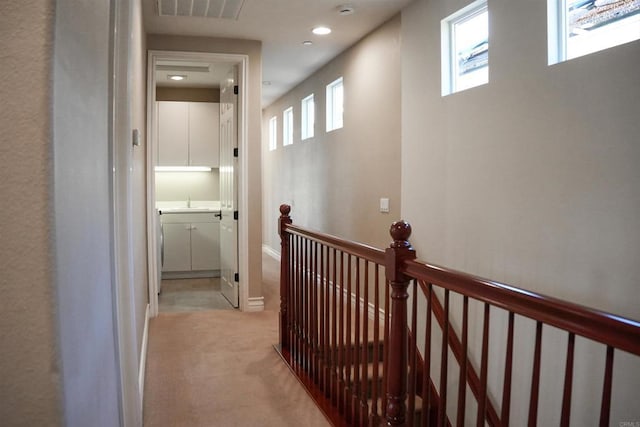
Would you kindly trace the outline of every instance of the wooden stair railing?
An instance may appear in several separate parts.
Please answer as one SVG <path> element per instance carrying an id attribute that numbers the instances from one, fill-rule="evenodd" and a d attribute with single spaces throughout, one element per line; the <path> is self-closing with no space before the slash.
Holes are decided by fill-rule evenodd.
<path id="1" fill-rule="evenodd" d="M 558 424 L 567 427 L 571 419 L 574 363 L 580 358 L 575 336 L 606 346 L 599 419 L 590 423 L 609 426 L 613 385 L 613 360 L 616 349 L 629 353 L 640 363 L 640 323 L 499 283 L 418 261 L 409 242 L 411 227 L 401 220 L 391 226 L 392 245 L 384 251 L 292 225 L 289 206 L 283 204 L 280 208 L 281 269 L 280 354 L 333 424 L 340 426 L 414 425 L 461 426 L 475 424 L 479 426 L 537 425 L 540 411 L 542 348 L 565 361 L 564 388 L 560 390 L 543 389 L 545 393 L 556 393 L 562 402 Z M 566 351 L 550 348 L 541 337 L 544 327 L 565 331 L 567 335 Z M 492 354 L 493 371 L 489 373 L 489 332 L 496 330 L 505 334 L 504 356 Z M 530 349 L 515 345 L 516 340 L 527 335 L 515 323 L 534 322 L 535 336 Z M 513 397 L 512 385 L 524 375 L 531 381 L 526 403 Z M 514 354 L 530 352 L 533 366 L 529 372 L 514 371 Z M 527 420 L 512 420 L 512 410 L 527 406 Z M 477 324 L 482 326 L 476 343 L 469 329 Z M 496 385 L 501 374 L 502 385 Z M 479 374 L 474 365 L 479 362 Z M 475 316 L 473 306 L 480 312 Z"/>

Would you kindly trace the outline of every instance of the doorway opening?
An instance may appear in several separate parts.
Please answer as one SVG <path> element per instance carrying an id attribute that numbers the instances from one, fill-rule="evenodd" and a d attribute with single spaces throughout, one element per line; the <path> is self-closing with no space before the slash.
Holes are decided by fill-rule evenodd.
<path id="1" fill-rule="evenodd" d="M 219 277 L 221 293 L 229 304 L 244 311 L 248 304 L 248 288 L 240 279 L 248 276 L 246 218 L 239 218 L 237 213 L 246 202 L 246 158 L 236 156 L 247 146 L 246 117 L 247 104 L 246 95 L 248 57 L 244 55 L 170 51 L 150 51 L 148 57 L 147 92 L 147 219 L 150 316 L 157 316 L 159 309 L 159 294 L 162 289 L 162 278 L 182 279 Z M 211 144 L 211 135 L 215 135 L 215 143 Z"/>

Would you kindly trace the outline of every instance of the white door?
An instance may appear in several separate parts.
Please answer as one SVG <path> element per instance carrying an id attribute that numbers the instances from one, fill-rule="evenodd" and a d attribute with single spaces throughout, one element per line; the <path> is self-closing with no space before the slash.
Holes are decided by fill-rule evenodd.
<path id="1" fill-rule="evenodd" d="M 238 158 L 233 154 L 237 152 L 237 95 L 234 89 L 237 84 L 237 73 L 235 65 L 227 78 L 221 85 L 220 97 L 220 197 L 222 218 L 220 222 L 221 288 L 222 293 L 235 308 L 239 306 L 239 294 L 237 277 L 238 269 L 238 250 L 237 205 L 237 172 Z"/>

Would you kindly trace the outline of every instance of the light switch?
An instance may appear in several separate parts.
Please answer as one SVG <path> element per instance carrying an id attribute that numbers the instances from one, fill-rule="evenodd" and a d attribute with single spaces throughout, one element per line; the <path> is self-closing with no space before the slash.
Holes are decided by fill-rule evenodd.
<path id="1" fill-rule="evenodd" d="M 387 198 L 380 198 L 380 212 L 383 213 L 389 213 L 389 199 Z"/>

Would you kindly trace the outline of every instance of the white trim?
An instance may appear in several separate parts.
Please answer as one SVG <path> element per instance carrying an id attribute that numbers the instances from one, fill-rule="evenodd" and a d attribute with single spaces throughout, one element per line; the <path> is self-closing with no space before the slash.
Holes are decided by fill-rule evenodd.
<path id="1" fill-rule="evenodd" d="M 147 73 L 147 218 L 148 248 L 149 294 L 150 308 L 150 316 L 155 317 L 158 313 L 158 286 L 157 267 L 158 255 L 156 247 L 157 219 L 156 210 L 153 202 L 155 198 L 155 177 L 154 168 L 155 148 L 153 144 L 156 132 L 153 126 L 156 122 L 155 116 L 155 75 L 154 71 L 156 62 L 160 60 L 206 60 L 214 62 L 235 63 L 238 67 L 238 84 L 240 91 L 238 98 L 238 144 L 239 152 L 244 154 L 240 155 L 239 161 L 238 186 L 238 209 L 241 213 L 238 223 L 238 267 L 240 276 L 239 289 L 239 309 L 245 312 L 249 305 L 248 294 L 248 283 L 247 279 L 249 274 L 248 255 L 248 228 L 249 224 L 248 215 L 241 212 L 249 212 L 248 175 L 249 170 L 248 163 L 249 152 L 248 133 L 249 56 L 245 54 L 229 54 L 202 52 L 150 50 L 148 54 Z"/>
<path id="2" fill-rule="evenodd" d="M 248 300 L 246 307 L 243 311 L 250 312 L 255 312 L 264 311 L 264 297 L 249 297 Z"/>
<path id="3" fill-rule="evenodd" d="M 226 55 L 238 60 L 238 84 L 240 88 L 238 99 L 238 147 L 241 154 L 239 158 L 238 191 L 237 195 L 239 215 L 238 226 L 238 266 L 240 277 L 239 286 L 240 310 L 245 312 L 248 308 L 249 302 L 248 282 L 249 272 L 248 256 L 249 252 L 249 181 L 248 177 L 249 167 L 248 161 L 249 157 L 248 128 L 248 97 L 250 88 L 248 83 L 249 61 L 248 55 Z"/>
<path id="4" fill-rule="evenodd" d="M 143 334 L 141 347 L 139 369 L 138 381 L 139 387 L 140 405 L 141 414 L 142 412 L 142 408 L 144 392 L 145 375 L 147 355 L 148 349 L 148 334 L 150 314 L 150 306 L 151 305 L 147 304 L 145 312 L 145 321 L 143 330 Z"/>
<path id="5" fill-rule="evenodd" d="M 280 252 L 279 252 L 265 244 L 263 244 L 262 247 L 262 252 L 267 255 L 279 262 L 281 261 L 281 256 Z"/>

